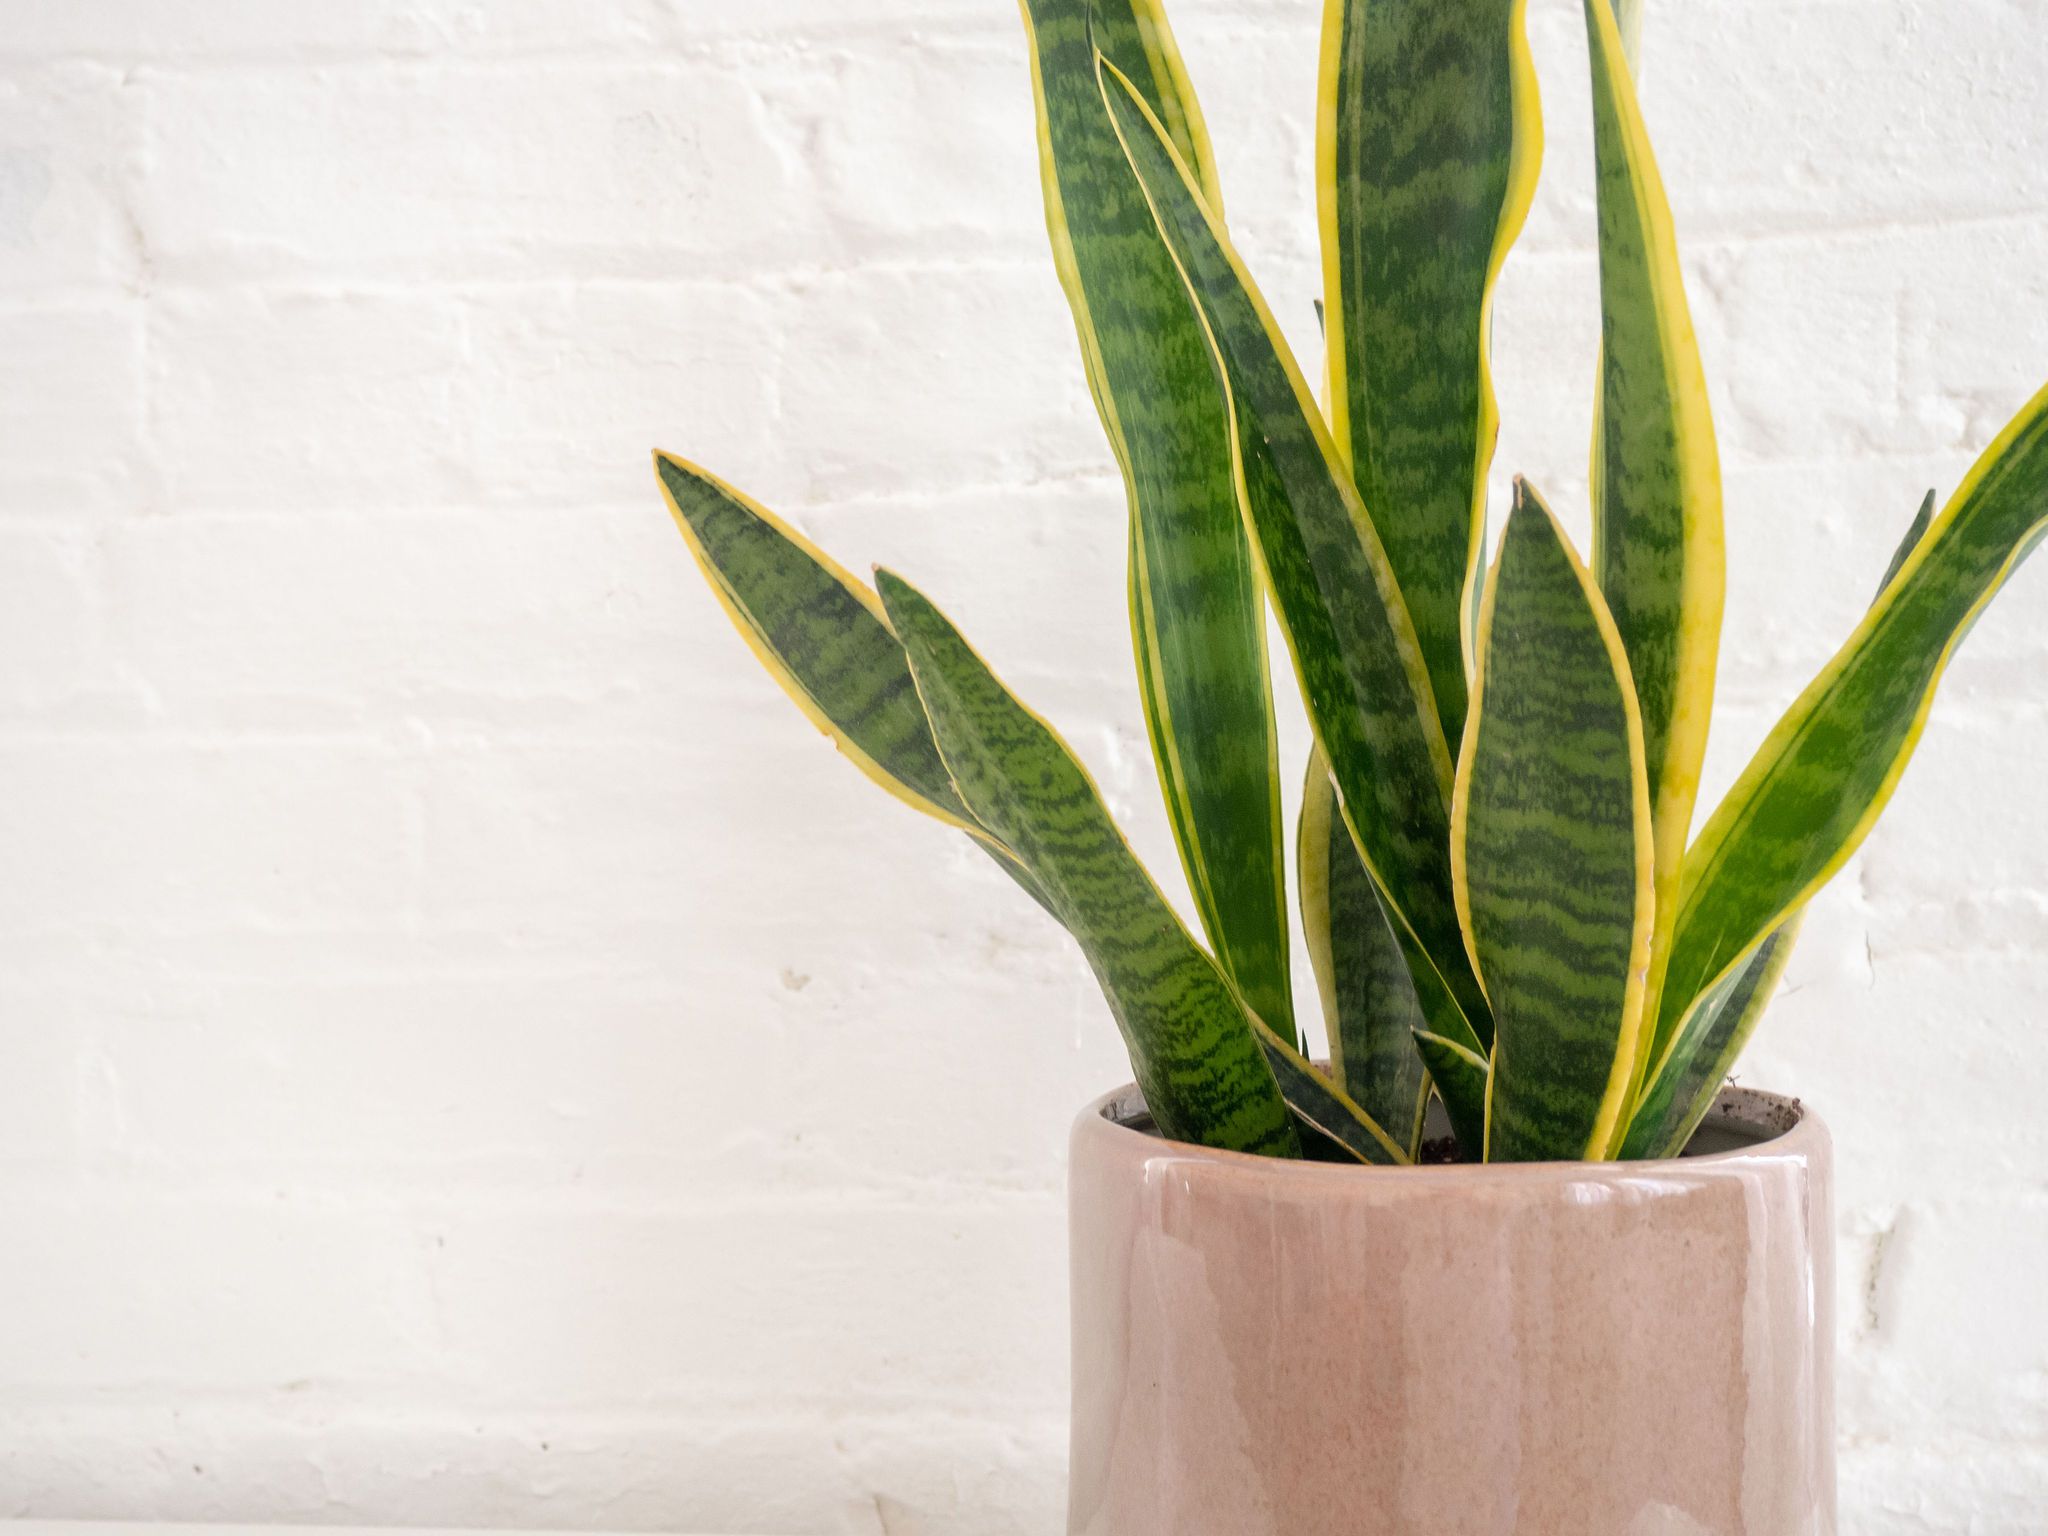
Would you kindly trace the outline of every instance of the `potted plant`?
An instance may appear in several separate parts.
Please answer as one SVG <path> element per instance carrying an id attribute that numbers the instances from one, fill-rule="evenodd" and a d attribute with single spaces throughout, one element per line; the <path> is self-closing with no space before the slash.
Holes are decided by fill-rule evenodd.
<path id="1" fill-rule="evenodd" d="M 1203 931 L 1192 935 L 1120 835 L 1082 765 L 918 589 L 886 570 L 865 585 L 744 494 L 683 460 L 657 454 L 660 485 L 714 591 L 772 675 L 862 770 L 905 802 L 960 829 L 1079 942 L 1128 1045 L 1136 1083 L 1083 1110 L 1073 1136 L 1074 1531 L 1120 1536 L 1329 1532 L 1820 1533 L 1834 1529 L 1828 1137 L 1798 1101 L 1722 1087 L 1784 968 L 1806 902 L 1849 858 L 1892 793 L 1961 636 L 2048 525 L 2048 391 L 2025 406 L 1944 505 L 1921 504 L 1865 617 L 1694 833 L 1724 594 L 1719 463 L 1668 210 L 1631 77 L 1638 8 L 1588 0 L 1603 324 L 1587 563 L 1531 487 L 1518 481 L 1490 565 L 1486 486 L 1497 421 L 1487 365 L 1490 290 L 1532 198 L 1542 134 L 1520 0 L 1330 0 L 1325 24 L 1317 137 L 1327 345 L 1320 402 L 1228 237 L 1205 128 L 1157 0 L 1025 0 L 1049 228 L 1094 398 L 1128 487 L 1131 615 L 1138 680 L 1170 822 Z M 1329 1062 L 1308 1060 L 1293 997 L 1280 782 L 1264 628 L 1272 605 L 1314 733 L 1298 837 L 1298 906 L 1321 998 Z"/>

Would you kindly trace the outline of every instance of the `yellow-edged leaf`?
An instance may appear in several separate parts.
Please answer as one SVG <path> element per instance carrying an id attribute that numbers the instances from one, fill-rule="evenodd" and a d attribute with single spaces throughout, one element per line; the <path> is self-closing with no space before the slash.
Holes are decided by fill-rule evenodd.
<path id="1" fill-rule="evenodd" d="M 1461 920 L 1495 1020 L 1486 1135 L 1489 1161 L 1600 1159 L 1612 1156 L 1623 1134 L 1643 1038 L 1653 894 L 1653 849 L 1641 728 L 1620 639 L 1595 587 L 1549 510 L 1520 482 L 1483 604 L 1478 670 L 1459 769 L 1452 833 L 1452 856 Z"/>
<path id="2" fill-rule="evenodd" d="M 1608 0 L 1584 0 L 1592 70 L 1598 196 L 1603 337 L 1593 467 L 1594 513 L 1593 570 L 1626 650 L 1642 719 L 1655 834 L 1658 906 L 1650 994 L 1655 997 L 1669 943 L 1711 716 L 1724 596 L 1724 559 L 1720 471 L 1707 392 L 1683 284 L 1670 211 L 1638 103 L 1624 33 Z"/>
<path id="3" fill-rule="evenodd" d="M 1163 13 L 1154 0 L 1022 0 L 1032 60 L 1046 217 L 1058 270 L 1074 317 L 1094 399 L 1127 486 L 1130 523 L 1130 602 L 1141 697 L 1168 815 L 1198 912 L 1220 962 L 1255 1010 L 1284 1032 L 1293 1022 L 1278 770 L 1262 593 L 1231 481 L 1228 413 L 1190 297 L 1131 180 L 1095 76 L 1098 47 L 1127 71 L 1198 176 L 1209 206 L 1220 205 L 1206 135 Z"/>

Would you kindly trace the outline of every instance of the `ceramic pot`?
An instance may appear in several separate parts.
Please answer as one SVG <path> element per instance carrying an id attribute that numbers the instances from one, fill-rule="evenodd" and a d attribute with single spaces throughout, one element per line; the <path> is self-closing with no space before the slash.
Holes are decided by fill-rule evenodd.
<path id="1" fill-rule="evenodd" d="M 1133 1087 L 1091 1104 L 1073 1130 L 1071 1176 L 1073 1407 L 1070 1533 L 1096 1536 L 1833 1536 L 1831 1146 L 1823 1124 L 1793 1100 L 1728 1089 L 1684 1158 L 1654 1162 L 1373 1169 L 1269 1160 L 1169 1143 L 1151 1132 Z"/>

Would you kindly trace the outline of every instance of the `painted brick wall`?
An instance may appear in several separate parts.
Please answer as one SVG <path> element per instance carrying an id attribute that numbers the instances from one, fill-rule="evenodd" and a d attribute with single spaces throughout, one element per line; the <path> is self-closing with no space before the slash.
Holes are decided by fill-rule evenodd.
<path id="1" fill-rule="evenodd" d="M 1121 1075 L 1113 1031 L 1077 957 L 986 864 L 850 772 L 763 680 L 690 569 L 649 483 L 650 445 L 700 456 L 788 512 L 853 565 L 887 558 L 920 578 L 1087 757 L 1164 878 L 1176 878 L 1135 709 L 1122 598 L 1120 502 L 1042 239 L 1021 28 L 1005 0 L 377 0 L 318 8 L 253 0 L 15 0 L 0 23 L 0 1486 L 1 1513 L 1004 1536 L 1059 1529 L 1064 1457 L 1062 1142 L 1073 1108 Z M 1714 788 L 1849 627 L 1925 487 L 1946 487 L 2048 373 L 2048 5 L 2039 0 L 1652 0 L 1647 80 L 1726 448 L 1732 590 Z M 2048 569 L 2033 568 L 1971 639 L 1889 819 L 1822 903 L 1747 1075 L 1822 1105 L 1841 1147 L 1842 1459 L 1847 1528 L 1865 1536 L 2037 1532 L 2048 1504 L 2048 1029 L 2048 823 L 2038 792 L 2048 749 Z M 1583 47 L 1570 0 L 1531 0 L 1552 138 L 1538 214 L 1504 281 L 1496 349 L 1507 425 L 1499 463 L 1582 505 L 1594 331 Z M 1178 0 L 1181 37 L 1214 125 L 1235 224 L 1285 323 L 1313 341 L 1309 113 L 1318 7 L 1309 0 Z"/>

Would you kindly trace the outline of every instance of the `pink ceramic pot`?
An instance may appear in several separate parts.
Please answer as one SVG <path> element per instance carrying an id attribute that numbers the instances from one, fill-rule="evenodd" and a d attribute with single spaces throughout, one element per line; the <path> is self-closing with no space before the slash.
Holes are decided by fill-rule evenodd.
<path id="1" fill-rule="evenodd" d="M 1830 1141 L 1820 1121 L 1791 1100 L 1729 1089 L 1686 1158 L 1659 1162 L 1366 1169 L 1259 1159 L 1165 1142 L 1144 1128 L 1142 1102 L 1130 1087 L 1089 1106 L 1072 1138 L 1073 1437 L 1070 1533 L 1095 1536 L 1831 1536 L 1834 1531 Z"/>

